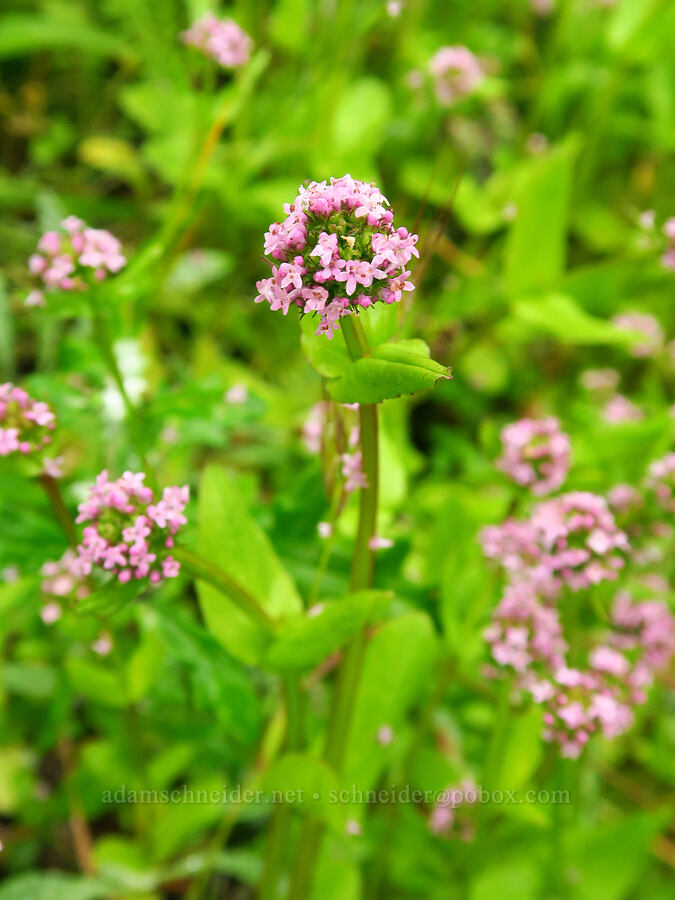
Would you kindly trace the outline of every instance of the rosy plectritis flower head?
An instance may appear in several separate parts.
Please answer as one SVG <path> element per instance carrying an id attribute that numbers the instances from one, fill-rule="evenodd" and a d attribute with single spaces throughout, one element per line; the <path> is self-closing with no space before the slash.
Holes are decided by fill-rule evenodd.
<path id="1" fill-rule="evenodd" d="M 503 451 L 497 465 L 504 472 L 515 482 L 521 486 L 530 488 L 534 494 L 539 496 L 550 493 L 561 486 L 568 472 L 570 460 L 570 444 L 569 437 L 561 431 L 557 418 L 550 417 L 541 420 L 523 419 L 508 425 L 502 430 L 501 436 Z"/>
<path id="2" fill-rule="evenodd" d="M 648 490 L 653 496 L 659 506 L 669 514 L 675 513 L 675 452 L 671 452 L 661 459 L 653 461 L 650 465 L 645 483 Z"/>
<path id="3" fill-rule="evenodd" d="M 168 487 L 164 489 L 161 500 L 155 503 L 152 490 L 144 485 L 144 475 L 125 472 L 117 481 L 110 481 L 105 470 L 98 477 L 86 501 L 79 506 L 78 523 L 85 523 L 82 544 L 77 548 L 85 573 L 89 574 L 94 566 L 99 566 L 115 575 L 123 583 L 135 579 L 148 578 L 152 584 L 176 576 L 181 566 L 171 555 L 175 533 L 187 522 L 184 511 L 189 498 L 189 487 Z"/>
<path id="4" fill-rule="evenodd" d="M 465 46 L 446 46 L 440 48 L 429 62 L 429 70 L 433 79 L 435 91 L 438 99 L 443 105 L 450 105 L 462 97 L 472 93 L 480 84 L 485 77 L 477 57 Z"/>
<path id="5" fill-rule="evenodd" d="M 287 217 L 282 223 L 273 223 L 266 234 L 264 250 L 272 267 L 272 276 L 257 282 L 258 295 L 254 302 L 268 301 L 272 310 L 281 310 L 285 316 L 292 304 L 305 314 L 316 313 L 320 320 L 317 333 L 332 337 L 340 318 L 378 302 L 391 303 L 400 301 L 403 292 L 413 290 L 407 266 L 413 256 L 419 255 L 415 245 L 418 238 L 402 227 L 395 229 L 388 202 L 375 185 L 362 182 L 347 176 L 302 187 L 294 202 L 283 207 Z"/>
<path id="6" fill-rule="evenodd" d="M 42 306 L 45 302 L 43 289 L 47 291 L 86 291 L 93 282 L 100 282 L 110 275 L 119 272 L 126 264 L 119 240 L 106 230 L 90 228 L 81 220 L 72 215 L 61 221 L 61 230 L 45 232 L 38 244 L 38 251 L 31 256 L 28 263 L 31 274 L 41 280 L 41 289 L 33 290 L 26 299 L 26 306 Z"/>
<path id="7" fill-rule="evenodd" d="M 534 586 L 526 581 L 508 585 L 501 601 L 494 612 L 492 622 L 483 635 L 490 645 L 493 658 L 499 666 L 508 667 L 521 674 L 536 667 L 555 668 L 562 665 L 566 648 L 556 608 L 540 604 Z"/>
<path id="8" fill-rule="evenodd" d="M 249 60 L 253 43 L 248 34 L 231 19 L 219 19 L 211 13 L 206 13 L 181 35 L 183 42 L 200 50 L 207 56 L 211 58 L 224 68 L 233 69 L 245 65 Z"/>
<path id="9" fill-rule="evenodd" d="M 10 383 L 0 384 L 0 458 L 14 454 L 26 455 L 43 449 L 51 443 L 52 439 L 51 435 L 56 423 L 54 414 L 46 403 L 34 400 L 22 389 Z"/>
<path id="10" fill-rule="evenodd" d="M 613 317 L 612 321 L 614 325 L 622 330 L 638 333 L 642 335 L 642 339 L 631 347 L 631 355 L 639 358 L 653 356 L 661 350 L 664 340 L 664 333 L 658 320 L 650 314 L 638 312 L 628 312 Z"/>

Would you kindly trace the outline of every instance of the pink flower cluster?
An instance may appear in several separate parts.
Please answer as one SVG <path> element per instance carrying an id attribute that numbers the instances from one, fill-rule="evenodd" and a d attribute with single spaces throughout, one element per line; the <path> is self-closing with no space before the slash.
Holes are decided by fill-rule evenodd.
<path id="1" fill-rule="evenodd" d="M 413 291 L 407 266 L 413 256 L 420 256 L 415 246 L 418 238 L 402 227 L 394 230 L 392 213 L 387 209 L 388 202 L 375 185 L 362 182 L 347 175 L 301 188 L 294 202 L 283 207 L 287 217 L 282 223 L 273 223 L 265 236 L 264 252 L 268 256 L 272 270 L 272 276 L 257 282 L 256 303 L 266 301 L 272 310 L 281 310 L 285 316 L 293 304 L 303 313 L 317 313 L 320 321 L 317 333 L 332 338 L 340 318 L 378 302 L 391 303 L 400 301 L 403 291 Z"/>
<path id="2" fill-rule="evenodd" d="M 78 523 L 90 523 L 84 527 L 82 544 L 77 549 L 85 574 L 89 574 L 96 565 L 116 575 L 121 583 L 148 577 L 153 584 L 177 576 L 181 565 L 170 555 L 170 548 L 174 546 L 174 534 L 187 522 L 184 512 L 189 496 L 189 487 L 168 487 L 164 489 L 161 500 L 154 504 L 152 490 L 144 485 L 144 475 L 126 472 L 116 481 L 110 481 L 105 470 L 98 477 L 87 498 L 79 507 Z"/>
<path id="3" fill-rule="evenodd" d="M 507 585 L 502 600 L 494 611 L 491 625 L 484 631 L 484 638 L 490 645 L 493 658 L 499 666 L 508 667 L 520 674 L 531 671 L 539 664 L 546 669 L 557 668 L 562 665 L 567 646 L 564 640 L 557 610 L 553 607 L 541 605 L 535 589 L 528 581 Z"/>
<path id="4" fill-rule="evenodd" d="M 451 105 L 459 99 L 473 92 L 480 84 L 485 77 L 477 57 L 465 46 L 446 46 L 440 48 L 429 62 L 429 70 L 433 80 L 436 94 L 439 101 L 444 105 Z"/>
<path id="5" fill-rule="evenodd" d="M 54 414 L 46 403 L 34 400 L 22 389 L 10 383 L 0 384 L 0 458 L 16 453 L 25 455 L 42 449 L 52 442 L 51 432 L 55 427 L 56 423 Z"/>
<path id="6" fill-rule="evenodd" d="M 561 431 L 559 421 L 554 416 L 539 420 L 525 418 L 507 425 L 501 432 L 503 452 L 496 465 L 518 485 L 531 488 L 533 494 L 540 496 L 553 492 L 561 486 L 566 478 L 570 463 L 570 441 L 568 435 Z"/>
<path id="7" fill-rule="evenodd" d="M 640 358 L 653 356 L 661 350 L 664 342 L 664 333 L 658 320 L 650 314 L 637 312 L 628 312 L 613 317 L 612 322 L 619 329 L 643 334 L 643 340 L 631 347 L 631 355 Z"/>
<path id="8" fill-rule="evenodd" d="M 625 565 L 625 555 L 629 548 L 627 537 L 617 526 L 604 498 L 588 492 L 571 492 L 537 505 L 528 521 L 506 520 L 501 526 L 487 526 L 481 534 L 484 553 L 489 558 L 497 560 L 514 580 L 531 582 L 540 592 L 553 597 L 564 584 L 575 592 L 606 580 L 616 580 L 618 571 Z"/>
<path id="9" fill-rule="evenodd" d="M 635 688 L 651 681 L 653 673 L 666 669 L 675 653 L 675 619 L 665 603 L 657 600 L 647 600 L 635 604 L 626 591 L 619 591 L 616 596 L 611 616 L 613 629 L 610 641 L 611 645 L 622 652 L 634 656 L 634 671 L 640 674 L 640 684 L 634 684 Z"/>
<path id="10" fill-rule="evenodd" d="M 47 231 L 38 242 L 38 252 L 30 256 L 28 264 L 31 274 L 41 279 L 45 290 L 79 291 L 88 289 L 92 278 L 100 282 L 110 274 L 119 272 L 126 264 L 119 240 L 106 230 L 90 228 L 81 220 L 74 216 L 69 216 L 61 222 L 61 231 Z M 27 306 L 42 306 L 45 302 L 43 290 L 37 289 L 29 294 L 25 301 Z"/>
<path id="11" fill-rule="evenodd" d="M 631 699 L 620 689 L 622 676 L 618 672 L 627 672 L 628 664 L 622 655 L 608 647 L 597 647 L 591 657 L 591 668 L 585 671 L 563 667 L 554 672 L 551 680 L 539 684 L 537 700 L 545 704 L 543 739 L 559 744 L 562 757 L 578 758 L 593 733 L 600 731 L 606 738 L 613 739 L 628 730 L 634 722 Z"/>
<path id="12" fill-rule="evenodd" d="M 661 260 L 664 267 L 669 270 L 675 272 L 675 217 L 670 217 L 665 223 L 663 227 L 663 232 L 667 239 L 668 244 Z"/>
<path id="13" fill-rule="evenodd" d="M 594 585 L 606 580 L 615 580 L 618 572 L 625 564 L 625 555 L 629 549 L 627 537 L 617 526 L 604 498 L 589 492 L 570 492 L 535 506 L 530 519 L 530 523 L 543 552 L 541 561 L 554 577 L 575 591 Z"/>
<path id="14" fill-rule="evenodd" d="M 441 792 L 438 800 L 429 817 L 429 828 L 436 835 L 450 838 L 455 837 L 465 841 L 473 840 L 475 833 L 475 826 L 470 816 L 465 813 L 464 808 L 474 806 L 480 801 L 481 791 L 472 780 L 467 778 L 458 785 L 453 785 L 446 788 Z"/>
<path id="15" fill-rule="evenodd" d="M 249 35 L 231 19 L 218 19 L 213 13 L 206 13 L 181 35 L 183 42 L 199 49 L 207 56 L 214 60 L 223 67 L 230 69 L 241 67 L 247 63 L 250 57 L 253 43 Z"/>
<path id="16" fill-rule="evenodd" d="M 669 514 L 675 513 L 675 452 L 670 452 L 664 458 L 652 462 L 649 467 L 645 484 L 648 490 L 652 492 L 659 506 Z"/>
<path id="17" fill-rule="evenodd" d="M 41 571 L 44 578 L 41 588 L 48 601 L 42 608 L 40 615 L 45 624 L 51 624 L 61 617 L 64 603 L 73 603 L 88 596 L 90 591 L 86 581 L 84 560 L 75 552 L 69 548 L 59 561 L 49 561 L 44 564 Z"/>

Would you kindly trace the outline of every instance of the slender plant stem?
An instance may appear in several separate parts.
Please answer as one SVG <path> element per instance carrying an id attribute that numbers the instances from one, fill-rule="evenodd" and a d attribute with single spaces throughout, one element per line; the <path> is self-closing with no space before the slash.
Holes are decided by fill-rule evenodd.
<path id="1" fill-rule="evenodd" d="M 49 500 L 52 510 L 57 521 L 64 533 L 67 539 L 69 544 L 73 547 L 77 546 L 78 540 L 77 533 L 72 516 L 66 506 L 62 496 L 58 481 L 46 473 L 42 473 L 38 479 L 44 490 Z"/>
<path id="2" fill-rule="evenodd" d="M 213 586 L 235 603 L 239 608 L 252 618 L 267 631 L 272 631 L 275 626 L 275 622 L 255 598 L 251 595 L 224 570 L 198 554 L 183 547 L 173 547 L 172 552 L 173 557 L 195 578 L 206 582 Z"/>
<path id="3" fill-rule="evenodd" d="M 280 877 L 283 867 L 291 824 L 292 812 L 289 806 L 283 802 L 275 807 L 272 817 L 271 826 L 266 848 L 264 870 L 259 892 L 259 900 L 275 900 L 279 897 Z M 299 752 L 304 744 L 303 707 L 303 699 L 301 691 L 299 673 L 292 671 L 285 675 L 283 680 L 286 712 L 286 748 L 288 752 Z"/>
<path id="4" fill-rule="evenodd" d="M 375 535 L 378 497 L 378 434 L 377 409 L 375 405 L 361 405 L 359 409 L 360 423 L 360 441 L 364 474 L 368 485 L 361 490 L 358 528 L 351 570 L 350 586 L 353 591 L 371 587 L 374 575 L 374 553 L 369 546 L 371 538 Z M 342 771 L 349 738 L 355 700 L 361 675 L 366 640 L 365 628 L 359 630 L 345 650 L 335 689 L 323 757 L 339 775 Z M 289 896 L 290 900 L 306 900 L 311 894 L 315 870 L 322 844 L 323 830 L 321 823 L 306 818 L 300 835 L 298 851 L 292 876 Z M 342 331 L 351 357 L 356 360 L 368 352 L 368 343 L 362 327 L 356 315 L 341 319 Z"/>

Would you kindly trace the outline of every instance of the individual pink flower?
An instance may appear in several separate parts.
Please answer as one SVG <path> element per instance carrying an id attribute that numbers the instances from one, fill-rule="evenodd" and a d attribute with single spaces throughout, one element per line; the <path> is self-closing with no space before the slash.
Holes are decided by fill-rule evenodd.
<path id="1" fill-rule="evenodd" d="M 249 61 L 253 44 L 252 40 L 248 34 L 231 19 L 219 19 L 210 12 L 205 14 L 181 35 L 183 42 L 200 50 L 223 67 L 229 69 L 239 68 Z"/>
<path id="2" fill-rule="evenodd" d="M 675 513 L 675 452 L 670 452 L 663 458 L 652 462 L 649 466 L 645 484 L 648 490 L 654 497 L 659 506 L 666 512 L 670 514 Z"/>
<path id="3" fill-rule="evenodd" d="M 503 452 L 497 463 L 498 467 L 520 486 L 529 487 L 535 495 L 541 496 L 557 490 L 565 480 L 570 465 L 570 438 L 560 430 L 558 419 L 550 417 L 539 420 L 525 418 L 506 426 L 501 433 Z"/>
<path id="4" fill-rule="evenodd" d="M 483 80 L 484 74 L 477 57 L 467 48 L 463 46 L 446 46 L 440 48 L 429 62 L 429 70 L 433 80 L 437 98 L 444 105 L 449 106 L 462 97 L 474 92 Z"/>
<path id="5" fill-rule="evenodd" d="M 646 313 L 634 312 L 628 312 L 613 317 L 612 321 L 614 325 L 622 330 L 640 333 L 644 337 L 641 341 L 631 346 L 630 353 L 636 357 L 645 357 L 654 356 L 662 349 L 664 341 L 664 334 L 660 324 L 654 316 Z"/>
<path id="6" fill-rule="evenodd" d="M 342 454 L 342 473 L 345 479 L 345 491 L 352 492 L 360 488 L 368 488 L 368 481 L 363 469 L 363 463 L 361 451 L 353 453 L 346 453 Z"/>
<path id="7" fill-rule="evenodd" d="M 189 487 L 166 487 L 157 503 L 153 503 L 153 493 L 144 483 L 144 474 L 127 472 L 115 481 L 110 481 L 105 470 L 98 477 L 87 498 L 79 507 L 78 523 L 85 523 L 82 542 L 78 549 L 79 560 L 87 576 L 96 566 L 109 571 L 123 583 L 136 579 L 148 579 L 152 584 L 177 576 L 181 565 L 171 555 L 175 534 L 187 521 L 183 511 L 189 499 Z"/>
<path id="8" fill-rule="evenodd" d="M 43 564 L 41 571 L 43 578 L 41 586 L 42 592 L 49 601 L 43 609 L 41 614 L 43 621 L 51 623 L 61 616 L 62 605 L 70 606 L 75 604 L 89 595 L 90 591 L 86 577 L 85 566 L 77 553 L 69 548 L 58 561 L 50 561 Z M 58 606 L 59 610 L 58 616 L 54 615 L 54 605 Z"/>
<path id="9" fill-rule="evenodd" d="M 417 237 L 402 227 L 395 229 L 388 202 L 375 185 L 362 182 L 346 176 L 301 187 L 294 203 L 285 205 L 286 219 L 280 223 L 273 223 L 265 236 L 264 250 L 271 268 L 271 275 L 257 282 L 258 294 L 254 302 L 267 302 L 272 310 L 286 314 L 293 305 L 303 313 L 316 315 L 320 321 L 316 332 L 330 338 L 338 328 L 340 319 L 379 302 L 391 303 L 400 301 L 403 292 L 414 290 L 406 267 L 412 257 L 419 255 L 416 247 Z"/>
<path id="10" fill-rule="evenodd" d="M 588 369 L 583 371 L 580 376 L 580 383 L 588 391 L 599 393 L 614 393 L 618 387 L 620 378 L 619 372 L 615 369 L 609 368 L 603 369 Z"/>
<path id="11" fill-rule="evenodd" d="M 34 400 L 22 389 L 9 382 L 0 385 L 0 458 L 14 454 L 25 455 L 41 451 L 52 442 L 52 432 L 56 425 L 55 415 L 46 403 Z"/>
<path id="12" fill-rule="evenodd" d="M 603 406 L 602 415 L 606 422 L 613 424 L 618 424 L 631 421 L 639 421 L 644 418 L 644 414 L 642 410 L 628 398 L 620 394 L 616 394 Z"/>
<path id="13" fill-rule="evenodd" d="M 26 306 L 45 306 L 45 291 L 86 291 L 95 283 L 119 272 L 127 264 L 119 240 L 106 230 L 90 228 L 81 220 L 72 215 L 61 221 L 60 230 L 45 232 L 38 244 L 38 251 L 29 258 L 28 265 L 30 273 L 41 281 L 41 289 L 32 290 L 25 300 Z"/>

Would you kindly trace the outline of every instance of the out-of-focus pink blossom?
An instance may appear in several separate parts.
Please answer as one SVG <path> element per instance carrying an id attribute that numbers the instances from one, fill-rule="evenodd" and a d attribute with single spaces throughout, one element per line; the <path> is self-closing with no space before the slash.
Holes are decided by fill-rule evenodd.
<path id="1" fill-rule="evenodd" d="M 252 40 L 248 34 L 231 19 L 218 19 L 213 13 L 206 13 L 181 35 L 183 42 L 200 50 L 223 67 L 229 69 L 239 68 L 249 61 L 253 44 Z"/>
<path id="2" fill-rule="evenodd" d="M 56 419 L 50 407 L 45 402 L 33 400 L 26 391 L 8 382 L 0 385 L 0 458 L 14 454 L 25 455 L 41 451 L 52 442 L 52 432 L 56 425 Z"/>
<path id="3" fill-rule="evenodd" d="M 535 495 L 541 496 L 557 490 L 565 480 L 570 465 L 570 438 L 561 430 L 557 418 L 551 417 L 539 420 L 525 418 L 506 426 L 501 433 L 503 452 L 496 465 L 520 486 L 529 487 Z"/>
<path id="4" fill-rule="evenodd" d="M 628 312 L 614 317 L 612 321 L 615 326 L 623 330 L 640 333 L 644 337 L 641 341 L 631 346 L 630 353 L 636 357 L 645 357 L 654 356 L 663 348 L 664 334 L 660 324 L 654 316 L 646 313 L 634 312 Z"/>
<path id="5" fill-rule="evenodd" d="M 620 394 L 615 394 L 603 407 L 602 414 L 605 421 L 611 424 L 618 424 L 631 421 L 639 421 L 644 418 L 644 414 L 642 410 L 628 398 Z"/>
<path id="6" fill-rule="evenodd" d="M 127 264 L 119 240 L 106 230 L 90 228 L 81 220 L 71 215 L 61 222 L 60 231 L 47 231 L 38 242 L 38 252 L 29 257 L 28 266 L 31 274 L 41 281 L 40 289 L 32 290 L 25 300 L 26 306 L 45 306 L 45 291 L 86 291 L 94 284 L 121 270 Z"/>
<path id="7" fill-rule="evenodd" d="M 440 48 L 429 62 L 429 70 L 433 80 L 436 94 L 440 102 L 444 105 L 451 105 L 462 97 L 474 92 L 483 80 L 484 74 L 477 57 L 467 48 L 463 46 L 446 46 Z"/>

